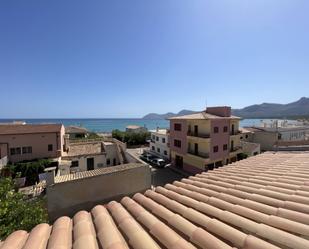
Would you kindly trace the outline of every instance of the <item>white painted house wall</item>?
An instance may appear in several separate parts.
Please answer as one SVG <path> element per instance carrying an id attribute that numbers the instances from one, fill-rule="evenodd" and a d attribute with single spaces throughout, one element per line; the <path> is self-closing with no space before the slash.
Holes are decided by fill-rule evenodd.
<path id="1" fill-rule="evenodd" d="M 164 158 L 169 160 L 170 158 L 170 149 L 168 146 L 169 141 L 169 137 L 166 131 L 167 130 L 157 130 L 155 131 L 151 131 L 151 135 L 150 150 L 152 153 L 160 156 Z"/>

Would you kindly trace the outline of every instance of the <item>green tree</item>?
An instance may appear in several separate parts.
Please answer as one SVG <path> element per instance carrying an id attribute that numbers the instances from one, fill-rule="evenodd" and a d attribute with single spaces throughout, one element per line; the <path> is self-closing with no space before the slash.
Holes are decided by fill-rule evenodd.
<path id="1" fill-rule="evenodd" d="M 0 238 L 1 240 L 7 237 L 8 235 L 16 230 L 20 230 L 20 229 L 29 231 L 36 225 L 44 222 L 48 222 L 48 217 L 44 202 L 44 200 L 42 199 L 27 200 L 22 193 L 16 192 L 14 184 L 12 178 L 1 178 L 0 181 Z"/>

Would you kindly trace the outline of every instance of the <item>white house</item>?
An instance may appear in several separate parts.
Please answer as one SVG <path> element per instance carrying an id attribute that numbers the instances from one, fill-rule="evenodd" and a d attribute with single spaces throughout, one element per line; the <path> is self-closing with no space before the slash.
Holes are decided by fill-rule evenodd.
<path id="1" fill-rule="evenodd" d="M 169 133 L 167 129 L 157 129 L 155 130 L 151 130 L 150 152 L 154 154 L 158 155 L 164 158 L 169 160 L 170 158 L 169 138 Z"/>

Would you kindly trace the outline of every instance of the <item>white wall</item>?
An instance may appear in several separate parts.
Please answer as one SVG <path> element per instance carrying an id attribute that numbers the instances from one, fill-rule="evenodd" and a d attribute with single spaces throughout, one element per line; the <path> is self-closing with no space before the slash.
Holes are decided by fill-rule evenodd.
<path id="1" fill-rule="evenodd" d="M 170 159 L 170 148 L 168 147 L 169 139 L 168 135 L 167 134 L 163 134 L 156 132 L 151 132 L 150 153 L 151 152 L 152 152 L 164 158 L 169 159 Z M 162 139 L 165 139 L 165 143 L 164 144 Z M 167 154 L 164 153 L 165 150 Z M 159 149 L 160 151 L 157 150 Z"/>

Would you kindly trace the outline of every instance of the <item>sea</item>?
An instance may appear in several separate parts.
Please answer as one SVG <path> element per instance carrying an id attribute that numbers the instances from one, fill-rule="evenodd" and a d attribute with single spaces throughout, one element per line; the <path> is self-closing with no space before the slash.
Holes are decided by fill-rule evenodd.
<path id="1" fill-rule="evenodd" d="M 160 119 L 158 120 L 136 119 L 117 119 L 100 118 L 96 119 L 0 119 L 0 123 L 7 123 L 15 121 L 23 121 L 29 124 L 56 123 L 60 123 L 66 126 L 76 126 L 83 127 L 93 132 L 102 133 L 109 133 L 116 129 L 123 131 L 125 130 L 126 126 L 130 125 L 134 125 L 143 126 L 150 130 L 156 129 L 157 127 L 162 128 L 169 128 L 169 121 Z M 240 121 L 240 127 L 251 126 L 260 126 L 261 121 L 266 122 L 271 122 L 270 119 L 244 119 Z"/>

